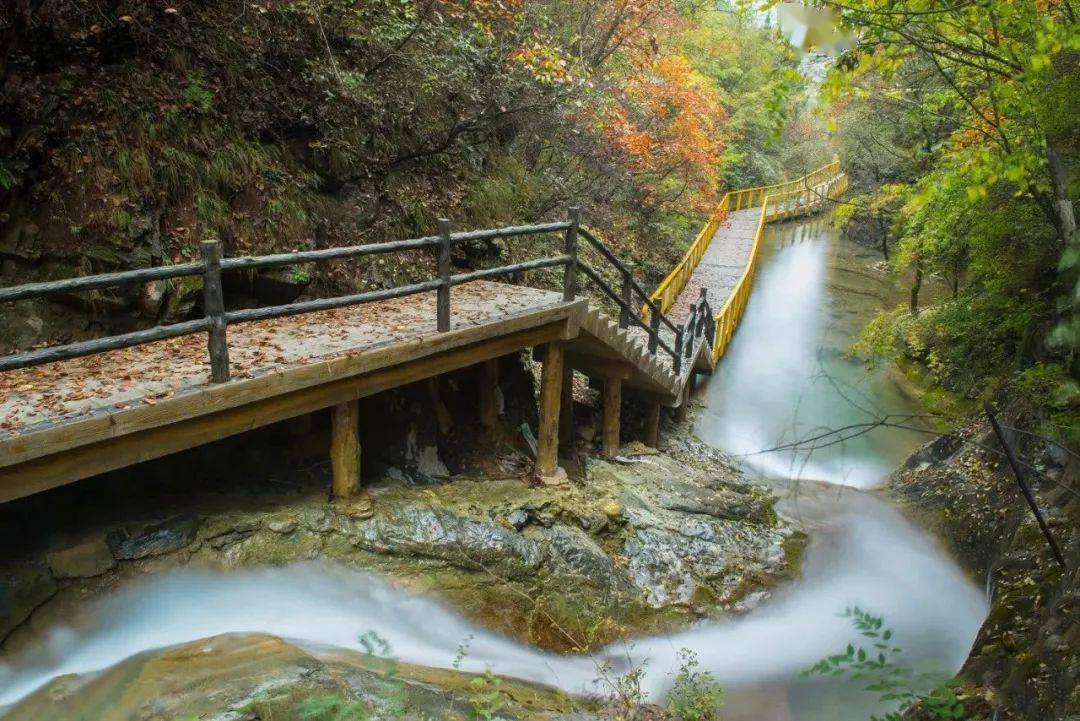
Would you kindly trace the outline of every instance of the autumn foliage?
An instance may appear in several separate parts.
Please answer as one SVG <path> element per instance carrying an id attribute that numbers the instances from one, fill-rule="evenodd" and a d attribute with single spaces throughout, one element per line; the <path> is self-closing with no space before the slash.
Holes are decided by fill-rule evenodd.
<path id="1" fill-rule="evenodd" d="M 669 178 L 678 178 L 683 186 L 692 188 L 694 207 L 705 212 L 715 202 L 724 143 L 723 128 L 727 115 L 716 87 L 694 70 L 685 56 L 674 54 L 649 57 L 626 79 L 626 83 L 611 99 L 600 119 L 604 137 L 613 153 L 619 154 L 628 167 L 646 183 L 646 199 L 653 202 L 664 201 L 662 192 Z"/>

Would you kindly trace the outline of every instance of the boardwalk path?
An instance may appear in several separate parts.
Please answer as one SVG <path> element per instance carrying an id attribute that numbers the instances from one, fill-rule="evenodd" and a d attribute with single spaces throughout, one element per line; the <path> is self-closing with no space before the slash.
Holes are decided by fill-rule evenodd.
<path id="1" fill-rule="evenodd" d="M 35 367 L 0 373 L 0 439 L 143 405 L 151 405 L 210 386 L 205 335 L 197 334 Z M 296 366 L 311 365 L 349 354 L 362 353 L 435 335 L 435 293 L 424 294 L 335 310 L 248 323 L 229 328 L 233 375 L 236 381 L 284 371 Z M 561 303 L 561 294 L 525 287 L 480 281 L 455 288 L 452 328 L 476 327 L 525 312 L 545 309 Z"/>
<path id="2" fill-rule="evenodd" d="M 723 306 L 745 269 L 751 253 L 761 214 L 761 208 L 752 208 L 732 212 L 716 232 L 705 254 L 672 307 L 669 315 L 675 323 L 686 323 L 691 305 L 698 300 L 702 288 L 707 289 L 709 302 L 717 310 Z"/>
<path id="3" fill-rule="evenodd" d="M 0 439 L 94 415 L 125 409 L 135 404 L 152 404 L 209 385 L 204 335 L 193 335 L 0 374 Z M 293 366 L 311 364 L 345 354 L 355 354 L 395 343 L 435 334 L 434 293 L 430 293 L 371 304 L 246 324 L 229 329 L 235 379 L 251 378 Z M 711 245 L 669 314 L 675 322 L 684 323 L 703 286 L 714 308 L 721 307 L 747 264 L 761 209 L 736 210 L 717 231 Z M 454 289 L 454 327 L 478 326 L 515 313 L 551 307 L 561 300 L 557 294 L 531 288 L 479 281 Z M 632 334 L 646 340 L 643 330 L 632 329 Z M 670 358 L 660 354 L 661 361 L 670 366 Z M 672 333 L 665 332 L 663 337 L 673 343 Z"/>

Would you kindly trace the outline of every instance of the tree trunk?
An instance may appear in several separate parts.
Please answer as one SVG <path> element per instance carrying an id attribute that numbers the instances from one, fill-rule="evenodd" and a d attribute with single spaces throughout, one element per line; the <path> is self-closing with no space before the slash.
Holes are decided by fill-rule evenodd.
<path id="1" fill-rule="evenodd" d="M 881 243 L 881 251 L 883 255 L 883 259 L 887 262 L 889 260 L 888 245 L 888 225 L 887 220 L 878 216 L 877 221 Z"/>
<path id="2" fill-rule="evenodd" d="M 915 262 L 914 277 L 911 289 L 910 300 L 910 311 L 912 315 L 917 315 L 919 311 L 919 294 L 923 279 L 923 263 L 921 258 L 916 258 Z"/>
<path id="3" fill-rule="evenodd" d="M 1056 150 L 1048 142 L 1047 149 L 1047 160 L 1053 195 L 1054 211 L 1054 222 L 1059 241 L 1064 245 L 1069 242 L 1077 227 L 1072 201 L 1068 197 L 1068 181 L 1065 168 Z"/>

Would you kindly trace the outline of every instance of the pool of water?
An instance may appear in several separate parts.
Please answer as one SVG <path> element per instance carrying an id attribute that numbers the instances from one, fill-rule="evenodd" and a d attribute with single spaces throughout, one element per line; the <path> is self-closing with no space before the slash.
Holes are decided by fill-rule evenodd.
<path id="1" fill-rule="evenodd" d="M 763 244 L 761 263 L 747 310 L 705 394 L 706 404 L 696 427 L 702 438 L 740 458 L 750 467 L 770 477 L 820 480 L 862 488 L 874 487 L 915 448 L 932 437 L 923 432 L 890 427 L 870 430 L 871 424 L 889 415 L 889 423 L 925 429 L 921 409 L 891 380 L 883 366 L 870 371 L 860 362 L 847 357 L 847 350 L 864 324 L 881 308 L 894 306 L 900 294 L 884 274 L 872 269 L 878 254 L 841 239 L 826 218 L 770 227 Z M 795 444 L 794 449 L 770 450 Z"/>

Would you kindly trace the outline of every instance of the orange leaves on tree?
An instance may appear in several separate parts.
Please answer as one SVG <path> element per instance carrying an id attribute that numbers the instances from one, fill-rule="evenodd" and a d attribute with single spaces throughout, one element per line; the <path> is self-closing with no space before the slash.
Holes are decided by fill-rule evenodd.
<path id="1" fill-rule="evenodd" d="M 677 54 L 655 56 L 641 65 L 628 77 L 601 120 L 604 134 L 614 153 L 619 154 L 632 170 L 639 174 L 653 176 L 651 202 L 663 202 L 661 195 L 665 180 L 675 178 L 695 191 L 694 206 L 709 208 L 715 202 L 719 165 L 723 150 L 722 130 L 727 118 L 718 90 L 710 81 L 696 72 L 686 58 Z"/>

